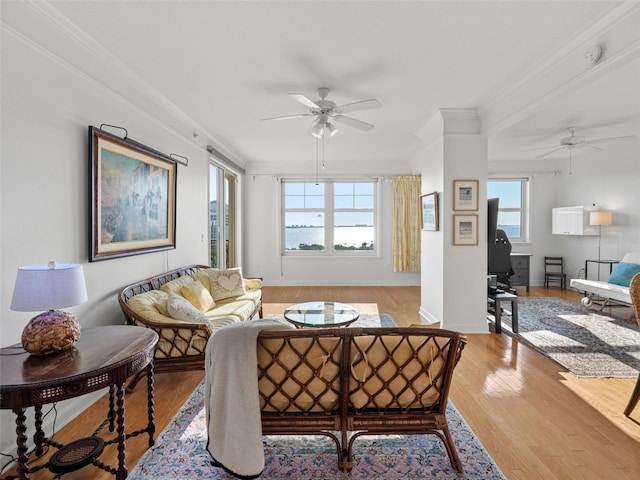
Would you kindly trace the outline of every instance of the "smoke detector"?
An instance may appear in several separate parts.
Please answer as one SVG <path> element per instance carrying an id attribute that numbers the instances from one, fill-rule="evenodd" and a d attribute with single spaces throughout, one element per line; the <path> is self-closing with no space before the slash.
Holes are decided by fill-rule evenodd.
<path id="1" fill-rule="evenodd" d="M 602 49 L 599 45 L 595 45 L 585 52 L 584 57 L 586 61 L 589 66 L 593 66 L 597 64 L 601 58 L 602 54 Z"/>

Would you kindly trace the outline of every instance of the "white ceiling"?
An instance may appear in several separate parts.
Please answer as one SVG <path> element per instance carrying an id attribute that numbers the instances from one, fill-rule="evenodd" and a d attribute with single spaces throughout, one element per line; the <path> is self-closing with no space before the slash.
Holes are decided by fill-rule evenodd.
<path id="1" fill-rule="evenodd" d="M 369 133 L 344 126 L 325 146 L 335 160 L 378 162 L 408 162 L 424 148 L 426 140 L 417 135 L 440 108 L 490 108 L 512 86 L 528 76 L 539 83 L 545 72 L 535 72 L 535 68 L 547 62 L 553 72 L 552 56 L 595 25 L 616 9 L 635 2 L 581 1 L 350 1 L 53 1 L 48 15 L 106 60 L 102 62 L 139 86 L 183 123 L 181 128 L 198 132 L 197 142 L 210 143 L 241 165 L 296 162 L 315 156 L 315 139 L 308 134 L 310 118 L 262 123 L 261 118 L 307 112 L 286 94 L 297 91 L 315 99 L 318 86 L 330 87 L 329 99 L 341 104 L 376 97 L 383 108 L 349 114 L 353 117 L 376 125 Z M 491 129 L 490 152 L 491 159 L 534 158 L 531 153 L 523 154 L 522 148 L 556 143 L 569 125 L 590 128 L 589 135 L 607 136 L 640 133 L 640 64 L 637 43 L 630 61 L 621 62 L 563 92 L 527 108 L 527 117 L 505 114 L 499 129 Z"/>

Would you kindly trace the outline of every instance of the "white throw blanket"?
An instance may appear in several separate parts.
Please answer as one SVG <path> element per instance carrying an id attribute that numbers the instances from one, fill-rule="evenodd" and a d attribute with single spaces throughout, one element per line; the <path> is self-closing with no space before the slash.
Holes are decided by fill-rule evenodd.
<path id="1" fill-rule="evenodd" d="M 226 326 L 217 331 L 210 339 L 206 348 L 205 368 L 206 372 L 205 391 L 205 402 L 208 436 L 207 449 L 214 461 L 236 476 L 252 478 L 258 476 L 264 468 L 264 456 L 257 376 L 257 336 L 262 329 L 285 329 L 294 327 L 282 320 L 272 319 L 259 319 Z"/>

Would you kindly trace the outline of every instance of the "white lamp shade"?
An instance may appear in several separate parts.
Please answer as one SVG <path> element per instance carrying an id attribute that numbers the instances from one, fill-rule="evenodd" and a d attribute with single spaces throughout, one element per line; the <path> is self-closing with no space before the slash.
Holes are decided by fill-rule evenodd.
<path id="1" fill-rule="evenodd" d="M 23 311 L 28 312 L 49 310 L 73 306 L 83 303 L 88 300 L 82 264 L 57 264 L 53 263 L 46 265 L 34 265 L 19 267 L 10 308 L 15 311 Z"/>
<path id="2" fill-rule="evenodd" d="M 590 212 L 590 225 L 595 226 L 607 226 L 612 224 L 612 212 L 600 211 Z"/>

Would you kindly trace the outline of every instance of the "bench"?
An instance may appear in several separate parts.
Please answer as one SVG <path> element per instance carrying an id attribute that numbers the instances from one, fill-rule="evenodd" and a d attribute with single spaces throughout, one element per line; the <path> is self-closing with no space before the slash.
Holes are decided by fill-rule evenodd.
<path id="1" fill-rule="evenodd" d="M 609 301 L 613 301 L 628 305 L 632 305 L 629 287 L 603 281 L 583 279 L 571 279 L 570 286 L 577 290 L 586 292 L 586 296 L 581 301 L 583 305 L 588 306 L 592 305 L 594 297 L 600 297 L 604 300 L 600 308 L 601 311 Z M 631 263 L 640 264 L 640 252 L 629 252 L 622 258 L 621 263 Z"/>

